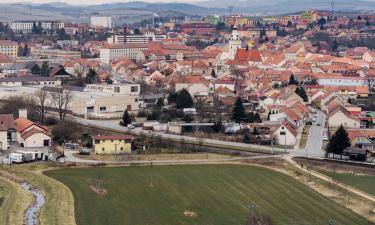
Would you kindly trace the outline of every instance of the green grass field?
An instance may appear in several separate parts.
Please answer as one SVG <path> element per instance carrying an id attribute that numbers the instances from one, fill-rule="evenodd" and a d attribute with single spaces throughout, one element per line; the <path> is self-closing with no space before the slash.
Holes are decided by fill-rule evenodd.
<path id="1" fill-rule="evenodd" d="M 10 203 L 9 202 L 12 195 L 12 187 L 6 180 L 2 179 L 0 179 L 0 220 L 1 224 L 7 224 L 7 219 L 9 215 L 9 207 Z"/>
<path id="2" fill-rule="evenodd" d="M 324 171 L 321 171 L 322 173 L 335 179 L 341 182 L 351 186 L 360 190 L 368 193 L 374 196 L 375 196 L 375 176 L 359 176 L 350 174 L 340 173 L 336 173 Z"/>
<path id="3" fill-rule="evenodd" d="M 328 224 L 328 219 L 335 219 L 339 225 L 370 225 L 374 224 L 322 196 L 295 180 L 285 175 L 269 170 L 251 166 L 229 165 L 196 165 L 192 166 L 167 166 L 115 168 L 72 168 L 45 172 L 45 174 L 63 182 L 71 189 L 75 198 L 76 220 L 78 225 L 183 225 L 239 225 L 244 224 L 249 213 L 248 204 L 256 203 L 258 211 L 271 216 L 276 225 L 300 225 L 305 224 L 324 225 Z M 108 193 L 104 195 L 99 195 L 90 190 L 89 186 L 95 183 L 93 179 L 101 178 Z M 195 218 L 183 216 L 185 210 L 196 212 L 199 215 Z"/>

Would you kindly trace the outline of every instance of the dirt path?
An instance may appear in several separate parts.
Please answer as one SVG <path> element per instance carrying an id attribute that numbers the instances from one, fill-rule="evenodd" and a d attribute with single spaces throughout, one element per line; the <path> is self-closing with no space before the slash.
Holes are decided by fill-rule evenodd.
<path id="1" fill-rule="evenodd" d="M 294 161 L 291 156 L 286 156 L 285 159 L 288 162 L 295 167 L 296 167 L 302 170 L 307 173 L 308 173 L 317 178 L 321 179 L 337 186 L 351 192 L 352 193 L 366 199 L 375 203 L 375 197 L 369 194 L 352 187 L 337 181 L 327 176 L 312 170 L 309 170 L 305 167 L 301 167 L 301 165 Z"/>

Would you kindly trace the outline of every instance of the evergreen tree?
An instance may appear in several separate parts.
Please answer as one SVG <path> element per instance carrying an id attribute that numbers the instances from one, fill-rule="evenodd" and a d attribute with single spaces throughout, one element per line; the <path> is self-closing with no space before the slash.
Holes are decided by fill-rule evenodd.
<path id="1" fill-rule="evenodd" d="M 341 125 L 335 133 L 330 139 L 328 144 L 325 150 L 326 150 L 327 153 L 333 153 L 334 155 L 337 154 L 342 156 L 343 153 L 346 148 L 351 146 L 350 140 L 348 136 L 348 134 L 344 127 Z"/>
<path id="2" fill-rule="evenodd" d="M 294 85 L 298 84 L 298 81 L 296 80 L 294 75 L 292 74 L 289 79 L 289 85 Z"/>
<path id="3" fill-rule="evenodd" d="M 249 133 L 246 133 L 243 138 L 243 142 L 247 144 L 250 144 L 251 142 L 251 138 Z"/>
<path id="4" fill-rule="evenodd" d="M 304 102 L 308 102 L 308 97 L 304 88 L 302 87 L 297 87 L 295 91 L 296 94 L 300 96 L 303 100 Z"/>
<path id="5" fill-rule="evenodd" d="M 270 110 L 267 117 L 267 120 L 270 120 L 270 116 L 272 115 Z"/>
<path id="6" fill-rule="evenodd" d="M 162 98 L 159 98 L 157 101 L 155 106 L 157 106 L 155 107 L 159 109 L 162 108 L 164 106 L 164 102 Z"/>
<path id="7" fill-rule="evenodd" d="M 255 113 L 254 122 L 259 123 L 263 122 L 262 121 L 262 118 L 261 120 L 259 113 L 257 113 L 259 112 Z"/>
<path id="8" fill-rule="evenodd" d="M 238 97 L 236 101 L 233 109 L 232 118 L 235 122 L 239 123 L 245 120 L 246 118 L 245 110 L 243 105 L 243 101 L 242 101 L 241 97 Z"/>
<path id="9" fill-rule="evenodd" d="M 131 119 L 127 110 L 125 110 L 122 117 L 121 125 L 126 127 L 131 123 Z"/>
<path id="10" fill-rule="evenodd" d="M 178 109 L 189 108 L 193 107 L 194 103 L 192 98 L 190 94 L 186 89 L 183 89 L 177 93 L 176 104 L 176 106 Z"/>
<path id="11" fill-rule="evenodd" d="M 91 68 L 90 68 L 88 73 L 86 75 L 86 83 L 91 84 L 96 83 L 100 83 L 100 79 L 95 70 Z"/>
<path id="12" fill-rule="evenodd" d="M 218 133 L 223 130 L 223 125 L 221 119 L 218 119 L 220 120 L 214 122 L 213 128 L 214 132 Z"/>
<path id="13" fill-rule="evenodd" d="M 168 104 L 171 104 L 176 103 L 177 95 L 178 97 L 177 93 L 173 92 L 171 92 L 170 94 L 169 92 L 168 100 Z"/>
<path id="14" fill-rule="evenodd" d="M 32 30 L 32 34 L 38 34 L 39 33 L 38 28 L 35 22 L 33 22 Z"/>
<path id="15" fill-rule="evenodd" d="M 255 126 L 253 130 L 253 135 L 259 135 L 259 132 L 257 128 Z"/>
<path id="16" fill-rule="evenodd" d="M 255 121 L 255 116 L 254 112 L 250 112 L 247 114 L 246 121 L 248 123 L 254 123 Z"/>
<path id="17" fill-rule="evenodd" d="M 215 70 L 212 70 L 211 75 L 212 77 L 216 78 L 216 74 Z"/>
<path id="18" fill-rule="evenodd" d="M 31 68 L 30 70 L 33 75 L 40 75 L 41 73 L 41 69 L 38 64 L 34 64 Z"/>
<path id="19" fill-rule="evenodd" d="M 67 36 L 64 28 L 62 28 L 58 30 L 58 38 L 59 40 L 63 40 L 67 39 Z"/>
<path id="20" fill-rule="evenodd" d="M 43 63 L 41 69 L 41 75 L 44 76 L 48 76 L 49 72 L 49 65 L 47 61 L 46 61 L 44 62 Z"/>
<path id="21" fill-rule="evenodd" d="M 22 54 L 23 57 L 25 57 L 29 55 L 29 51 L 27 43 L 25 43 Z"/>

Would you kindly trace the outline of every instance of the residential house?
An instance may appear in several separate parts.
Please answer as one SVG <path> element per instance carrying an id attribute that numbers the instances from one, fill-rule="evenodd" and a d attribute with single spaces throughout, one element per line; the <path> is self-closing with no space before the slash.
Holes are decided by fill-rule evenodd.
<path id="1" fill-rule="evenodd" d="M 7 130 L 7 140 L 8 142 L 12 142 L 16 141 L 16 135 L 15 122 L 14 118 L 12 114 L 0 114 L 0 125 L 5 127 Z M 6 142 L 1 142 L 4 143 Z"/>
<path id="2" fill-rule="evenodd" d="M 274 131 L 272 135 L 275 140 L 276 138 L 276 143 L 280 145 L 294 146 L 296 143 L 297 137 L 297 133 L 296 129 L 289 124 L 287 123 L 283 123 Z"/>
<path id="3" fill-rule="evenodd" d="M 327 117 L 329 127 L 332 128 L 336 128 L 342 125 L 343 126 L 346 128 L 360 128 L 360 120 L 351 115 L 349 111 L 343 106 L 339 105 L 334 109 L 330 111 Z"/>
<path id="4" fill-rule="evenodd" d="M 129 135 L 123 135 L 119 136 L 97 136 L 93 137 L 93 139 L 94 153 L 98 155 L 105 155 L 130 154 L 132 150 L 132 143 L 133 137 Z"/>
<path id="5" fill-rule="evenodd" d="M 15 127 L 17 132 L 16 135 L 17 142 L 23 147 L 29 148 L 34 147 L 47 147 L 51 146 L 51 138 L 48 134 L 48 128 L 44 126 L 39 125 L 23 117 L 19 117 L 19 118 L 15 120 Z"/>
<path id="6" fill-rule="evenodd" d="M 208 95 L 208 94 L 210 90 L 210 82 L 202 77 L 203 76 L 195 75 L 189 75 L 187 76 L 182 77 L 177 81 L 176 82 L 175 87 L 175 91 L 177 92 L 183 89 L 185 89 L 189 92 L 191 96 L 200 95 Z"/>

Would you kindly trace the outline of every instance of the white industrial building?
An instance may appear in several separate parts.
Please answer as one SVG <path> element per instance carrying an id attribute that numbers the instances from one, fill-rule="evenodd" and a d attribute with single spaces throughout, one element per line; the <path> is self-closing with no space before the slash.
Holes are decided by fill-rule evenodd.
<path id="1" fill-rule="evenodd" d="M 148 46 L 144 44 L 131 43 L 127 43 L 125 44 L 121 44 L 109 45 L 105 46 L 100 49 L 100 62 L 103 63 L 108 64 L 112 61 L 120 58 L 137 59 L 137 58 L 141 52 L 148 50 Z"/>
<path id="2" fill-rule="evenodd" d="M 111 16 L 97 15 L 92 15 L 91 18 L 91 25 L 97 27 L 113 28 L 112 27 L 112 18 Z"/>

